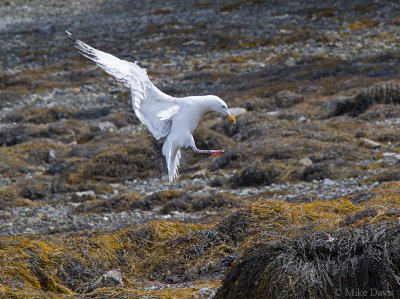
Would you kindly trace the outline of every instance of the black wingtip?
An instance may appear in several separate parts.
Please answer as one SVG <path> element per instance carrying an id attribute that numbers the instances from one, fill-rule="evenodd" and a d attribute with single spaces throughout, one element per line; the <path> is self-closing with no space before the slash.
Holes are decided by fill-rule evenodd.
<path id="1" fill-rule="evenodd" d="M 77 39 L 75 37 L 71 32 L 66 29 L 64 30 L 65 32 L 67 37 L 75 44 L 75 43 Z"/>

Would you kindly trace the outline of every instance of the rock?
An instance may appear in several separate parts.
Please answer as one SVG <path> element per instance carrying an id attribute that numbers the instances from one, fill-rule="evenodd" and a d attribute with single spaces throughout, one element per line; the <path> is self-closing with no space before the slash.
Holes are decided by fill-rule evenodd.
<path id="1" fill-rule="evenodd" d="M 327 186 L 331 186 L 335 185 L 335 181 L 332 180 L 328 178 L 326 178 L 323 180 L 323 184 Z"/>
<path id="2" fill-rule="evenodd" d="M 248 250 L 234 266 L 230 268 L 214 298 L 218 299 L 231 298 L 289 298 L 294 297 L 309 298 L 311 293 L 317 298 L 332 298 L 337 297 L 338 293 L 343 294 L 347 290 L 356 290 L 363 282 L 368 281 L 368 288 L 390 292 L 397 289 L 397 266 L 400 261 L 396 248 L 399 244 L 400 231 L 396 225 L 382 224 L 376 223 L 364 227 L 351 229 L 345 228 L 328 233 L 318 231 L 290 239 L 284 238 L 259 244 Z M 378 213 L 374 210 L 364 210 L 358 217 L 372 217 Z M 315 282 L 310 286 L 310 276 Z M 330 277 L 329 281 L 325 277 Z"/>
<path id="3" fill-rule="evenodd" d="M 95 119 L 109 115 L 111 113 L 112 109 L 111 107 L 101 107 L 99 108 L 94 108 L 82 109 L 73 114 L 73 118 L 78 119 Z"/>
<path id="4" fill-rule="evenodd" d="M 274 181 L 280 174 L 280 169 L 273 165 L 269 165 L 265 167 L 260 166 L 256 165 L 251 165 L 239 172 L 235 173 L 231 180 L 232 187 L 254 186 L 261 185 L 268 185 L 274 182 Z"/>
<path id="5" fill-rule="evenodd" d="M 25 183 L 22 189 L 20 194 L 24 197 L 33 200 L 41 200 L 43 199 L 49 194 L 50 188 L 49 184 L 36 179 L 31 179 L 30 181 L 26 182 Z"/>
<path id="6" fill-rule="evenodd" d="M 228 109 L 230 110 L 230 111 L 232 115 L 234 115 L 236 117 L 247 112 L 248 111 L 244 108 L 240 107 L 233 107 Z"/>
<path id="7" fill-rule="evenodd" d="M 267 115 L 274 116 L 279 115 L 280 111 L 279 113 L 279 110 L 275 110 L 277 111 L 271 111 L 266 113 Z"/>
<path id="8" fill-rule="evenodd" d="M 383 104 L 400 105 L 400 83 L 393 81 L 383 81 L 385 82 L 380 82 L 373 85 L 369 88 L 365 90 L 360 93 L 355 97 L 354 106 L 351 113 L 352 116 L 356 116 L 362 113 L 370 107 L 377 104 Z"/>
<path id="9" fill-rule="evenodd" d="M 89 190 L 87 191 L 75 192 L 75 195 L 79 200 L 80 201 L 90 200 L 96 198 L 96 195 L 94 191 L 93 190 Z"/>
<path id="10" fill-rule="evenodd" d="M 123 92 L 123 90 L 119 88 L 116 88 L 112 89 L 108 92 L 111 94 L 118 94 Z"/>
<path id="11" fill-rule="evenodd" d="M 391 152 L 385 152 L 382 154 L 384 157 L 388 157 L 393 158 L 397 160 L 400 160 L 400 155 L 399 153 Z"/>
<path id="12" fill-rule="evenodd" d="M 307 166 L 312 164 L 311 158 L 310 160 L 308 157 L 304 157 L 306 158 L 303 158 L 299 161 L 302 165 Z"/>
<path id="13" fill-rule="evenodd" d="M 345 114 L 349 114 L 353 112 L 355 99 L 351 97 L 345 97 L 341 96 L 343 97 L 338 97 L 324 104 L 323 110 L 324 110 L 323 114 L 324 114 L 323 118 L 328 118 L 338 116 Z"/>
<path id="14" fill-rule="evenodd" d="M 286 62 L 284 62 L 286 66 L 291 67 L 295 66 L 296 65 L 296 61 L 295 58 L 291 57 L 289 57 L 289 58 L 284 61 Z"/>
<path id="15" fill-rule="evenodd" d="M 310 182 L 316 180 L 321 180 L 328 177 L 332 174 L 332 170 L 330 165 L 327 163 L 315 163 L 317 164 L 312 164 L 306 167 L 303 172 L 301 179 Z"/>
<path id="16" fill-rule="evenodd" d="M 378 215 L 378 211 L 376 209 L 372 208 L 367 208 L 369 209 L 362 210 L 348 216 L 339 224 L 342 226 L 348 226 L 355 223 L 356 221 L 361 220 L 367 217 L 372 218 L 376 217 Z"/>
<path id="17" fill-rule="evenodd" d="M 304 96 L 295 93 L 287 90 L 283 90 L 276 93 L 272 96 L 272 103 L 274 107 L 281 108 L 288 108 L 293 106 L 304 101 Z"/>
<path id="18" fill-rule="evenodd" d="M 105 122 L 101 122 L 97 123 L 96 127 L 101 131 L 115 132 L 113 131 L 116 129 L 116 125 L 115 127 L 114 123 L 107 121 L 103 121 Z"/>
<path id="19" fill-rule="evenodd" d="M 224 169 L 237 167 L 243 159 L 242 154 L 235 149 L 231 149 L 233 150 L 228 151 L 216 159 L 211 165 L 211 170 Z"/>
<path id="20" fill-rule="evenodd" d="M 360 204 L 367 201 L 374 196 L 376 195 L 372 193 L 362 192 L 360 193 L 358 193 L 353 196 L 352 196 L 351 200 L 353 204 Z"/>
<path id="21" fill-rule="evenodd" d="M 187 46 L 200 47 L 205 45 L 205 42 L 196 40 L 190 40 L 181 44 L 184 46 Z"/>
<path id="22" fill-rule="evenodd" d="M 359 144 L 361 144 L 359 145 L 365 147 L 369 148 L 374 149 L 381 147 L 381 144 L 379 143 L 366 138 L 362 138 Z"/>
<path id="23" fill-rule="evenodd" d="M 305 122 L 309 121 L 309 119 L 303 116 L 300 116 L 298 119 L 299 122 Z"/>
<path id="24" fill-rule="evenodd" d="M 47 158 L 49 162 L 56 160 L 56 158 L 55 151 L 52 149 L 51 148 L 48 152 L 48 158 Z"/>
<path id="25" fill-rule="evenodd" d="M 110 287 L 114 287 L 118 286 L 123 287 L 124 285 L 122 275 L 120 269 L 113 269 L 115 270 L 111 270 L 104 274 L 92 284 L 87 288 L 86 293 L 89 293 L 93 291 L 98 288 Z"/>
<path id="26" fill-rule="evenodd" d="M 41 27 L 40 30 L 41 33 L 49 35 L 55 33 L 56 29 L 56 28 L 54 24 L 48 24 L 48 25 Z"/>

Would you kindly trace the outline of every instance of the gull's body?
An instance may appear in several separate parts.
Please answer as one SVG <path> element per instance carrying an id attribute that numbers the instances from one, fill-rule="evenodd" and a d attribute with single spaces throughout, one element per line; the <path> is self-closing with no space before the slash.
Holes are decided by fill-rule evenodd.
<path id="1" fill-rule="evenodd" d="M 137 64 L 122 60 L 110 54 L 95 49 L 91 47 L 79 40 L 73 39 L 76 49 L 77 47 L 82 55 L 92 60 L 104 70 L 108 73 L 113 76 L 131 90 L 132 102 L 132 106 L 135 113 L 139 119 L 149 130 L 157 140 L 166 136 L 162 151 L 166 159 L 170 181 L 177 179 L 178 175 L 179 160 L 181 156 L 180 152 L 180 148 L 190 146 L 195 152 L 216 155 L 223 153 L 226 150 L 199 150 L 196 146 L 192 134 L 199 122 L 202 115 L 206 112 L 211 111 L 215 111 L 227 116 L 235 123 L 235 119 L 230 113 L 225 102 L 216 96 L 211 95 L 207 96 L 192 96 L 180 98 L 173 97 L 166 94 L 159 90 L 150 80 L 145 69 L 139 67 Z M 67 35 L 72 39 L 72 35 L 66 30 Z"/>

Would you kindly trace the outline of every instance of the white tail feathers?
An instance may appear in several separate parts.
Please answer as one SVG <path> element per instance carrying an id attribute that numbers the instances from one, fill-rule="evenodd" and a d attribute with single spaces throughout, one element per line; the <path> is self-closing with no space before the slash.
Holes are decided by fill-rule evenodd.
<path id="1" fill-rule="evenodd" d="M 168 169 L 169 181 L 171 182 L 177 179 L 179 175 L 179 170 L 178 170 L 180 163 L 181 154 L 179 148 L 173 145 L 171 141 L 167 139 L 164 144 L 163 147 L 162 151 L 164 156 L 166 157 L 166 161 Z"/>

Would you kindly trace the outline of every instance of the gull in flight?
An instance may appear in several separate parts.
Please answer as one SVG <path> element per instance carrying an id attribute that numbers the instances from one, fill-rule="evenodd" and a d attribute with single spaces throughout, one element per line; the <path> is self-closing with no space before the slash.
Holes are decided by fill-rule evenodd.
<path id="1" fill-rule="evenodd" d="M 183 147 L 191 147 L 194 152 L 203 154 L 218 155 L 224 153 L 226 149 L 218 150 L 202 150 L 197 148 L 192 134 L 198 125 L 200 119 L 203 114 L 209 111 L 214 111 L 226 116 L 234 123 L 236 123 L 235 117 L 230 113 L 226 103 L 221 99 L 214 95 L 198 96 L 191 96 L 179 98 L 173 97 L 166 94 L 159 90 L 148 78 L 146 70 L 134 63 L 122 60 L 112 55 L 96 49 L 73 37 L 71 33 L 66 30 L 67 36 L 74 42 L 74 46 L 78 49 L 80 54 L 92 60 L 106 72 L 113 76 L 131 90 L 132 104 L 133 109 L 137 117 L 148 129 L 157 140 L 166 137 L 162 150 L 162 152 L 166 159 L 170 183 L 178 178 L 178 169 L 181 156 L 180 149 Z"/>

